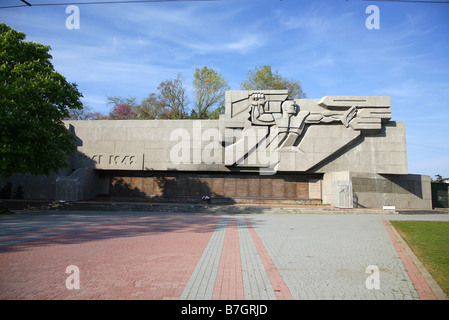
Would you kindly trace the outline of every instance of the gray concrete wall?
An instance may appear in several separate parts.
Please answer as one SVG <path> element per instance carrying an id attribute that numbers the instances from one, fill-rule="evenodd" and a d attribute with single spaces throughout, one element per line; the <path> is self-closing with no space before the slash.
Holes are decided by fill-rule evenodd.
<path id="1" fill-rule="evenodd" d="M 383 126 L 381 132 L 377 134 L 360 136 L 358 140 L 353 144 L 341 150 L 332 156 L 323 163 L 315 168 L 314 171 L 323 173 L 344 171 L 386 174 L 408 174 L 405 122 L 392 121 Z M 325 138 L 323 143 L 329 143 L 330 138 Z M 319 140 L 316 145 L 320 145 Z"/>
<path id="2" fill-rule="evenodd" d="M 47 199 L 54 200 L 56 192 L 56 179 L 58 174 L 52 172 L 49 176 L 41 175 L 38 176 L 21 174 L 14 174 L 11 178 L 4 180 L 11 183 L 11 199 L 19 199 L 21 198 L 26 199 L 39 199 L 43 200 Z"/>
<path id="3" fill-rule="evenodd" d="M 220 141 L 214 137 L 207 139 L 208 129 L 218 129 L 218 120 L 205 120 L 201 121 L 183 120 L 89 120 L 85 121 L 65 121 L 66 127 L 72 126 L 72 131 L 76 135 L 78 143 L 78 152 L 72 156 L 72 168 L 86 167 L 104 170 L 159 170 L 230 171 L 223 164 L 223 151 Z M 207 161 L 215 148 L 218 152 L 215 160 Z"/>
<path id="4" fill-rule="evenodd" d="M 84 121 L 65 121 L 67 128 L 72 127 L 72 132 L 76 135 L 78 143 L 78 152 L 72 156 L 72 169 L 86 167 L 104 170 L 152 170 L 211 171 L 228 172 L 232 170 L 252 170 L 247 166 L 233 167 L 225 166 L 225 151 L 221 143 L 219 128 L 219 120 L 88 120 Z M 299 172 L 320 173 L 347 171 L 380 173 L 385 174 L 407 174 L 407 164 L 404 122 L 391 122 L 382 127 L 381 133 L 370 135 L 360 135 L 358 131 L 339 125 L 324 125 L 309 127 L 299 145 L 299 150 L 293 149 L 280 150 L 278 172 Z M 259 167 L 255 166 L 252 171 L 258 171 Z"/>
<path id="5" fill-rule="evenodd" d="M 350 182 L 352 186 L 352 199 L 354 208 L 381 208 L 384 206 L 394 206 L 398 209 L 432 209 L 431 188 L 430 177 L 421 175 L 398 175 L 352 172 L 346 171 L 344 172 L 334 172 L 326 173 L 323 178 L 323 203 L 337 205 L 335 198 L 335 185 L 339 182 Z"/>
<path id="6" fill-rule="evenodd" d="M 323 204 L 336 205 L 335 196 L 335 185 L 340 182 L 351 182 L 351 176 L 349 171 L 342 171 L 340 172 L 329 172 L 324 174 L 322 184 L 322 200 Z"/>
<path id="7" fill-rule="evenodd" d="M 95 198 L 98 193 L 98 188 L 99 180 L 96 170 L 88 168 L 79 168 L 72 173 L 70 169 L 61 170 L 57 173 L 52 173 L 48 176 L 42 175 L 37 176 L 24 174 L 15 174 L 8 179 L 3 180 L 11 183 L 11 199 L 23 199 L 46 200 L 83 200 Z M 69 179 L 76 180 L 76 186 L 70 187 Z M 63 190 L 63 188 L 69 188 L 68 190 Z M 62 181 L 66 178 L 66 182 Z M 63 178 L 58 180 L 58 178 Z"/>
<path id="8" fill-rule="evenodd" d="M 399 175 L 360 173 L 352 173 L 351 178 L 352 178 L 354 197 L 354 207 L 365 207 L 369 208 L 374 207 L 382 208 L 382 206 L 390 205 L 394 206 L 398 209 L 414 208 L 415 209 L 432 209 L 431 188 L 431 180 L 429 176 L 419 175 Z"/>

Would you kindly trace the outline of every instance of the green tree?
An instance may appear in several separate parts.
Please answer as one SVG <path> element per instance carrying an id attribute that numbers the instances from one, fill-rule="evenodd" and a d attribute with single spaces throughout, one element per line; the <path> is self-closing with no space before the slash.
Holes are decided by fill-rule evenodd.
<path id="1" fill-rule="evenodd" d="M 435 175 L 435 178 L 432 178 L 431 181 L 434 182 L 438 183 L 442 183 L 447 182 L 445 181 L 449 179 L 448 178 L 444 178 L 440 175 L 439 174 Z"/>
<path id="2" fill-rule="evenodd" d="M 182 85 L 183 78 L 181 74 L 178 74 L 178 78 L 164 81 L 159 85 L 158 89 L 160 92 L 159 96 L 160 102 L 163 107 L 167 112 L 167 117 L 170 119 L 183 119 L 187 118 L 187 107 L 189 102 L 187 97 L 186 88 Z"/>
<path id="3" fill-rule="evenodd" d="M 189 103 L 186 89 L 183 85 L 183 77 L 179 73 L 176 79 L 169 79 L 160 83 L 158 87 L 159 93 L 152 93 L 138 105 L 134 107 L 138 119 L 186 119 L 188 114 L 188 105 Z"/>
<path id="4" fill-rule="evenodd" d="M 265 66 L 258 68 L 256 67 L 254 71 L 249 71 L 247 76 L 247 80 L 241 83 L 241 90 L 288 90 L 289 96 L 292 98 L 305 98 L 306 94 L 303 90 L 301 84 L 299 80 L 290 80 L 279 75 L 278 71 L 276 69 L 273 73 L 271 66 Z"/>
<path id="5" fill-rule="evenodd" d="M 62 121 L 69 116 L 70 110 L 83 108 L 80 99 L 82 95 L 78 90 L 76 84 L 68 82 L 60 73 L 56 72 L 51 62 L 50 47 L 37 43 L 24 41 L 27 36 L 22 32 L 18 32 L 1 22 L 0 27 L 0 154 L 0 175 L 8 177 L 15 173 L 47 174 L 67 166 L 66 157 L 75 150 L 74 138 L 66 129 Z"/>
<path id="6" fill-rule="evenodd" d="M 157 94 L 153 93 L 150 93 L 147 98 L 146 98 L 138 105 L 134 107 L 137 115 L 137 119 L 143 119 L 143 120 L 164 118 L 163 114 L 165 110 L 164 111 L 163 105 L 160 100 Z"/>
<path id="7" fill-rule="evenodd" d="M 202 69 L 196 68 L 194 75 L 193 86 L 193 95 L 195 99 L 194 106 L 191 114 L 191 118 L 198 119 L 217 119 L 220 113 L 223 112 L 224 108 L 225 91 L 230 89 L 227 80 L 224 79 L 221 74 L 214 70 L 204 66 Z"/>

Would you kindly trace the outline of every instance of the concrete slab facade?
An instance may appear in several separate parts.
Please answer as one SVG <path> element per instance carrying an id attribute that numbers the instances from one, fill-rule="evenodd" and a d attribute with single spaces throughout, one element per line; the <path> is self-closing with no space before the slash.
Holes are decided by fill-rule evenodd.
<path id="1" fill-rule="evenodd" d="M 77 151 L 70 157 L 70 167 L 65 175 L 74 177 L 82 184 L 81 199 L 91 198 L 100 194 L 113 196 L 170 197 L 196 197 L 205 193 L 234 201 L 247 200 L 289 200 L 306 203 L 318 201 L 338 206 L 344 191 L 348 195 L 349 206 L 372 207 L 394 205 L 400 208 L 431 208 L 430 178 L 408 174 L 405 122 L 391 121 L 390 98 L 362 96 L 327 96 L 320 99 L 289 99 L 287 90 L 266 90 L 262 91 L 230 91 L 226 93 L 226 110 L 219 120 L 101 120 L 65 121 L 66 128 L 76 137 Z M 19 181 L 14 177 L 11 189 L 17 188 Z M 42 194 L 40 198 L 51 198 L 51 194 Z M 28 197 L 37 196 L 29 192 Z M 54 177 L 49 180 L 51 186 Z M 165 189 L 161 190 L 161 182 Z"/>

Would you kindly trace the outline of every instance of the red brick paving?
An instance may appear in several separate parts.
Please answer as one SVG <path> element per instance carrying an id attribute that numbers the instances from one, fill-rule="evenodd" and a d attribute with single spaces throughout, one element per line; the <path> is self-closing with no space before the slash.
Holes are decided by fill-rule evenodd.
<path id="1" fill-rule="evenodd" d="M 410 278 L 413 283 L 418 294 L 421 300 L 437 300 L 435 295 L 426 281 L 404 248 L 401 244 L 384 217 L 381 216 L 382 220 L 389 235 L 408 273 Z"/>
<path id="2" fill-rule="evenodd" d="M 219 216 L 180 216 L 151 215 L 123 220 L 38 239 L 0 248 L 0 299 L 178 299 L 219 220 Z M 80 290 L 68 290 L 64 284 L 68 276 L 65 272 L 68 265 L 77 265 L 80 271 Z"/>
<path id="3" fill-rule="evenodd" d="M 54 225 L 47 227 L 40 227 L 30 228 L 25 230 L 2 234 L 2 241 L 8 241 L 27 238 L 32 237 L 43 235 L 54 232 L 60 232 L 65 230 L 69 230 L 75 228 L 80 228 L 97 223 L 101 223 L 109 221 L 117 220 L 118 219 L 103 218 L 101 219 L 93 219 L 88 222 L 74 222 Z"/>
<path id="4" fill-rule="evenodd" d="M 221 258 L 216 280 L 212 299 L 215 300 L 219 299 L 222 300 L 244 300 L 244 295 L 243 280 L 241 264 L 240 248 L 238 236 L 236 216 L 229 218 L 223 246 Z"/>

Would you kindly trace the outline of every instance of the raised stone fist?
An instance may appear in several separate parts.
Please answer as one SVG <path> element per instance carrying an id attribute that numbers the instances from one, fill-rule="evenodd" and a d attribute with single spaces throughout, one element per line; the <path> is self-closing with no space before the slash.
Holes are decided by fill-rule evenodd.
<path id="1" fill-rule="evenodd" d="M 256 92 L 258 93 L 253 93 L 250 98 L 251 100 L 251 105 L 255 106 L 259 106 L 264 105 L 266 101 L 265 96 L 263 93 L 260 93 Z"/>

